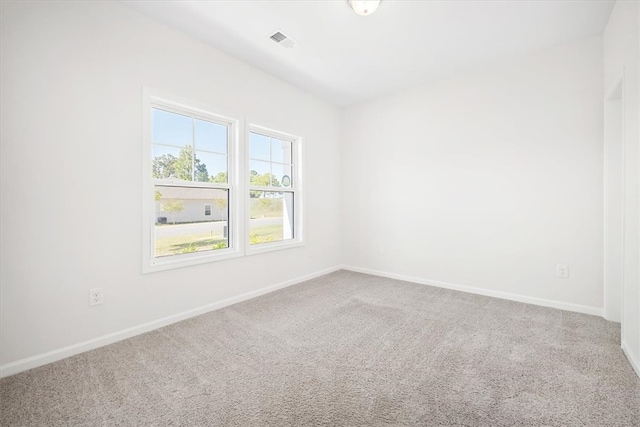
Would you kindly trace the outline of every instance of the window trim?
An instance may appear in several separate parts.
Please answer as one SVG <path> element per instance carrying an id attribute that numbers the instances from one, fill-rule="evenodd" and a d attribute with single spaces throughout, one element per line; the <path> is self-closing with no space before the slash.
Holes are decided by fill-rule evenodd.
<path id="1" fill-rule="evenodd" d="M 244 208 L 245 228 L 244 244 L 246 255 L 252 255 L 298 247 L 305 245 L 304 234 L 304 190 L 302 137 L 276 130 L 256 124 L 247 119 L 244 134 L 244 162 L 246 166 L 244 173 L 244 196 L 245 204 Z M 250 190 L 265 191 L 273 191 L 275 187 L 250 186 L 250 132 L 258 133 L 283 140 L 290 141 L 292 145 L 292 174 L 294 178 L 292 187 L 277 187 L 278 192 L 292 192 L 294 196 L 294 239 L 250 245 Z"/>
<path id="2" fill-rule="evenodd" d="M 143 88 L 143 162 L 142 203 L 143 219 L 142 229 L 143 273 L 148 273 L 244 256 L 244 241 L 241 237 L 243 220 L 241 216 L 244 212 L 242 205 L 244 189 L 244 180 L 239 179 L 244 170 L 239 161 L 241 157 L 240 130 L 240 122 L 226 114 L 222 114 L 216 109 L 197 101 L 177 97 L 148 88 Z M 229 248 L 210 251 L 174 255 L 163 257 L 154 257 L 155 247 L 155 200 L 152 196 L 156 182 L 152 177 L 152 110 L 155 106 L 168 111 L 222 124 L 228 125 L 228 137 L 227 158 L 228 167 L 227 176 L 229 181 L 225 184 L 217 183 L 213 185 L 206 183 L 191 182 L 188 187 L 221 188 L 228 190 L 228 220 Z"/>

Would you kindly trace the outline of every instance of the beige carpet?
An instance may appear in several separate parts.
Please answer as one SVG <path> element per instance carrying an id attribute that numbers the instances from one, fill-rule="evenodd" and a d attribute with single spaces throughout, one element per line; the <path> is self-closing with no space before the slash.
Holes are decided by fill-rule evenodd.
<path id="1" fill-rule="evenodd" d="M 38 426 L 171 426 L 526 426 L 555 425 L 640 426 L 640 382 L 619 348 L 619 326 L 600 318 L 342 271 L 14 376 L 0 380 L 1 425 Z"/>

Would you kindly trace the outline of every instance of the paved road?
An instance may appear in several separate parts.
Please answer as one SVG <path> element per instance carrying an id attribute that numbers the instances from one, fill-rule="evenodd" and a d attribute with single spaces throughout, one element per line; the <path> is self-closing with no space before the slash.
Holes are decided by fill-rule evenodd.
<path id="1" fill-rule="evenodd" d="M 227 221 L 219 221 L 215 222 L 192 223 L 186 224 L 178 224 L 174 225 L 170 224 L 160 226 L 156 226 L 156 238 L 162 238 L 178 236 L 190 234 L 198 234 L 211 233 L 211 235 L 222 235 L 223 231 L 223 227 L 227 225 Z M 282 224 L 282 218 L 277 217 L 275 218 L 265 218 L 251 219 L 251 227 L 257 227 Z"/>

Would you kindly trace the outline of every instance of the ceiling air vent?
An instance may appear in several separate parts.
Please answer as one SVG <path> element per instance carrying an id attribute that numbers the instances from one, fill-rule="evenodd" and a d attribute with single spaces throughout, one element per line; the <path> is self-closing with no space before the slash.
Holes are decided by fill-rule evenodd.
<path id="1" fill-rule="evenodd" d="M 273 33 L 269 36 L 270 39 L 277 43 L 281 46 L 288 48 L 290 48 L 296 45 L 297 43 L 295 40 L 278 30 Z"/>

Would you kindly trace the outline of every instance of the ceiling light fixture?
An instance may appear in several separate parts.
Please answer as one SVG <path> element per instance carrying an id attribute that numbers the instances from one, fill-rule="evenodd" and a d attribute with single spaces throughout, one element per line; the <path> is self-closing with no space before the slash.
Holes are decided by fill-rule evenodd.
<path id="1" fill-rule="evenodd" d="M 381 0 L 348 0 L 349 4 L 355 13 L 361 16 L 367 16 L 372 14 L 376 11 L 379 6 Z"/>

